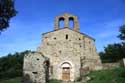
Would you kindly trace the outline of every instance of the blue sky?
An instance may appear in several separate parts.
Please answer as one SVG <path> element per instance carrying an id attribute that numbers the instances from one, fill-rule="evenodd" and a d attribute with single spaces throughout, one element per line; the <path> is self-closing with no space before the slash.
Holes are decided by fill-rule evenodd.
<path id="1" fill-rule="evenodd" d="M 75 15 L 79 17 L 80 29 L 81 32 L 85 33 L 90 36 L 96 39 L 95 45 L 96 45 L 98 53 L 99 51 L 103 51 L 105 45 L 106 46 L 108 44 L 120 42 L 121 41 L 117 38 L 115 37 L 119 34 L 118 30 L 120 25 L 125 24 L 125 0 L 15 0 L 15 2 L 16 8 L 18 12 L 17 16 L 10 20 L 10 27 L 6 30 L 0 35 L 0 56 L 4 56 L 10 53 L 20 52 L 26 50 L 36 50 L 37 47 L 40 46 L 41 42 L 42 35 L 41 34 L 46 32 L 51 31 L 54 29 L 54 23 L 55 17 L 64 13 L 69 13 Z"/>

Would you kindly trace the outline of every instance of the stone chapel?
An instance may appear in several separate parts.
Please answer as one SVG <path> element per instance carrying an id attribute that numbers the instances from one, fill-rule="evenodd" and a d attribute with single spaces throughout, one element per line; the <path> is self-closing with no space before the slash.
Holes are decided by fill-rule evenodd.
<path id="1" fill-rule="evenodd" d="M 40 83 L 45 83 L 46 81 L 46 79 L 56 79 L 66 81 L 73 81 L 75 80 L 83 74 L 90 71 L 97 70 L 101 69 L 102 67 L 101 61 L 99 56 L 96 50 L 95 43 L 95 39 L 81 32 L 80 31 L 79 23 L 78 21 L 78 17 L 70 14 L 65 13 L 65 14 L 56 17 L 55 22 L 54 30 L 50 32 L 44 33 L 42 36 L 42 43 L 35 53 L 29 53 L 29 54 L 24 56 L 24 64 L 23 71 L 26 78 L 28 76 L 27 80 L 28 79 L 30 79 L 30 81 Z M 62 28 L 60 28 L 60 21 L 63 21 L 64 23 L 64 27 Z M 70 21 L 74 22 L 73 23 L 73 28 L 70 27 Z"/>

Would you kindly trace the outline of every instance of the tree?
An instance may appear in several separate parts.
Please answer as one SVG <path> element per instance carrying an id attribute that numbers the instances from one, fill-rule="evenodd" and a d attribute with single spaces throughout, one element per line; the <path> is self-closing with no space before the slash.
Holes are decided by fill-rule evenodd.
<path id="1" fill-rule="evenodd" d="M 16 16 L 17 12 L 15 9 L 14 5 L 14 1 L 12 0 L 0 0 L 0 33 L 4 30 L 8 28 L 9 26 L 9 22 L 12 17 Z"/>
<path id="2" fill-rule="evenodd" d="M 104 48 L 104 52 L 100 52 L 100 56 L 102 60 L 102 62 L 116 62 L 122 59 L 123 58 L 125 58 L 125 54 L 124 49 L 125 51 L 125 45 L 119 43 L 115 44 L 117 43 L 113 44 L 110 44 L 106 47 Z"/>
<path id="3" fill-rule="evenodd" d="M 112 44 L 106 45 L 108 46 L 104 48 L 104 52 L 100 52 L 99 54 L 101 58 L 102 62 L 116 62 L 122 59 L 123 58 L 125 58 L 125 42 L 121 42 L 123 43 Z M 120 30 L 119 31 L 120 33 L 117 37 L 121 40 L 125 40 L 125 25 L 121 25 L 123 26 L 120 26 Z"/>
<path id="4" fill-rule="evenodd" d="M 120 40 L 125 40 L 125 25 L 121 25 L 123 26 L 120 26 L 120 31 L 119 29 L 120 35 L 119 33 L 118 38 L 120 38 Z"/>
<path id="5" fill-rule="evenodd" d="M 27 50 L 23 52 L 17 52 L 13 54 L 8 54 L 7 56 L 1 57 L 0 58 L 0 81 L 1 79 L 12 78 L 17 77 L 21 77 L 23 73 L 23 61 L 24 55 L 28 54 L 29 53 L 34 51 Z"/>

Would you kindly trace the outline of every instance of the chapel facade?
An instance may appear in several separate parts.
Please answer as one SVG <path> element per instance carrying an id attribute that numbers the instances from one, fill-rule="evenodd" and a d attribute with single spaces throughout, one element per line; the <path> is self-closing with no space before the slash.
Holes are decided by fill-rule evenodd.
<path id="1" fill-rule="evenodd" d="M 48 74 L 49 79 L 56 79 L 66 81 L 73 81 L 77 79 L 82 74 L 89 71 L 98 70 L 102 68 L 102 66 L 100 58 L 96 50 L 95 43 L 95 39 L 85 34 L 80 32 L 79 22 L 78 21 L 78 17 L 70 14 L 65 13 L 65 14 L 56 17 L 55 22 L 55 27 L 53 31 L 45 33 L 42 36 L 42 44 L 38 48 L 36 52 L 39 53 L 41 53 L 44 57 L 41 57 L 44 58 L 43 63 L 46 64 L 46 60 L 47 61 L 49 62 L 47 64 L 48 68 L 47 67 L 42 71 L 46 71 L 44 70 L 48 69 Z M 38 73 L 41 72 L 42 72 L 40 67 L 43 67 L 41 66 L 37 67 L 37 70 L 35 66 L 42 65 L 40 57 L 36 58 L 35 61 L 32 57 L 32 59 L 27 59 L 29 58 L 27 57 L 31 57 L 31 53 L 30 56 L 29 55 L 25 55 L 24 60 L 24 74 L 30 72 L 30 75 L 32 78 L 36 78 L 32 76 L 35 74 L 33 73 L 34 71 L 36 76 L 37 75 L 39 74 L 39 79 L 41 74 Z M 28 70 L 28 61 L 31 61 L 33 65 L 35 62 L 39 62 L 33 66 L 35 67 L 33 67 L 29 66 L 30 70 Z M 64 27 L 62 28 L 60 28 L 60 21 L 63 21 L 64 23 Z M 72 29 L 70 26 L 70 21 L 72 21 L 73 25 Z M 33 56 L 35 57 L 36 56 L 32 54 L 32 56 Z M 44 59 L 46 58 L 47 56 L 47 60 Z M 27 67 L 27 71 L 25 70 Z M 45 66 L 46 65 L 42 66 L 45 67 Z M 32 70 L 36 69 L 35 70 L 35 71 Z M 31 60 L 33 59 L 34 61 Z M 25 58 L 26 56 L 27 58 Z M 41 83 L 43 83 L 42 81 Z"/>

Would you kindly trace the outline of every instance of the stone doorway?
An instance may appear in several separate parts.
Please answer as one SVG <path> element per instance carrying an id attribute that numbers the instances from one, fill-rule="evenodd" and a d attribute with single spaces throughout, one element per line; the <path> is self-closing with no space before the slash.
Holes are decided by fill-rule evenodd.
<path id="1" fill-rule="evenodd" d="M 62 80 L 65 81 L 70 81 L 70 72 L 71 68 L 70 70 L 71 66 L 69 63 L 65 62 L 64 64 L 63 62 L 62 69 Z"/>
<path id="2" fill-rule="evenodd" d="M 68 67 L 63 67 L 62 70 L 62 80 L 65 81 L 70 81 L 70 68 Z"/>

